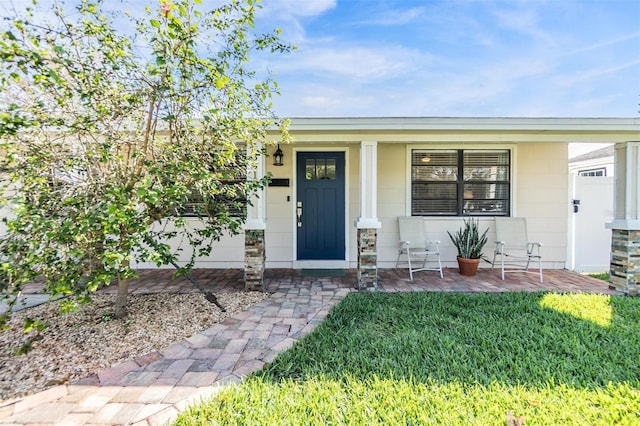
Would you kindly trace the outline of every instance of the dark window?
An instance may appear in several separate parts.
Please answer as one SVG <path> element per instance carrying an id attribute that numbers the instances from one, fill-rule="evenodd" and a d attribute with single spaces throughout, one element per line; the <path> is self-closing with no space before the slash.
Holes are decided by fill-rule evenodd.
<path id="1" fill-rule="evenodd" d="M 583 170 L 579 171 L 579 175 L 582 176 L 606 176 L 606 168 L 599 168 L 597 169 Z"/>
<path id="2" fill-rule="evenodd" d="M 183 209 L 178 211 L 177 215 L 185 217 L 199 217 L 216 216 L 220 214 L 229 214 L 232 216 L 241 218 L 246 216 L 247 193 L 246 154 L 245 149 L 238 149 L 234 154 L 233 160 L 228 162 L 223 166 L 217 166 L 216 172 L 221 177 L 218 181 L 215 193 L 207 196 L 195 191 L 189 198 Z"/>
<path id="3" fill-rule="evenodd" d="M 336 180 L 336 159 L 307 159 L 305 165 L 305 180 Z"/>
<path id="4" fill-rule="evenodd" d="M 411 201 L 412 215 L 421 216 L 508 216 L 510 212 L 510 150 L 412 150 L 411 161 Z"/>
<path id="5" fill-rule="evenodd" d="M 222 180 L 219 184 L 225 189 L 214 196 L 205 198 L 198 194 L 194 194 L 190 196 L 187 203 L 183 205 L 183 209 L 178 212 L 178 216 L 189 217 L 199 217 L 216 216 L 222 213 L 226 212 L 235 217 L 245 217 L 247 200 L 245 192 L 245 179 L 239 180 Z"/>

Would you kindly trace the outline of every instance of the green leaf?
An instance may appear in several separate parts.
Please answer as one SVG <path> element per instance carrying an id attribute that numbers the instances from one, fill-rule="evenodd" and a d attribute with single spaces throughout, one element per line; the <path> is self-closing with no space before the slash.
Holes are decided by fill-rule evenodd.
<path id="1" fill-rule="evenodd" d="M 230 80 L 228 76 L 224 75 L 222 76 L 218 75 L 215 80 L 215 84 L 217 89 L 221 89 L 226 86 L 229 81 Z"/>
<path id="2" fill-rule="evenodd" d="M 150 22 L 151 25 L 156 28 L 160 28 L 160 22 L 155 19 L 151 19 Z"/>
<path id="3" fill-rule="evenodd" d="M 53 70 L 49 70 L 49 77 L 51 77 L 57 83 L 61 83 L 62 81 L 62 80 L 58 74 Z"/>

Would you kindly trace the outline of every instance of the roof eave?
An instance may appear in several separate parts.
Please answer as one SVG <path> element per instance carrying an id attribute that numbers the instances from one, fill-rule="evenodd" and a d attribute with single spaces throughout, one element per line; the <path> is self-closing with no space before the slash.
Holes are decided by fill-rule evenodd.
<path id="1" fill-rule="evenodd" d="M 306 117 L 291 118 L 290 131 L 357 131 L 361 130 L 376 131 L 475 131 L 520 132 L 636 132 L 640 140 L 640 118 L 540 118 L 518 117 Z"/>

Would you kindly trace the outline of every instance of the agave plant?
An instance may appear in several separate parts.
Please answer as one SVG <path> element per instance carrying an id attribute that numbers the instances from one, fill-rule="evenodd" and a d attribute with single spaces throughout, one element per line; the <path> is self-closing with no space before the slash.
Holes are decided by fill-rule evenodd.
<path id="1" fill-rule="evenodd" d="M 464 220 L 464 225 L 457 231 L 453 235 L 448 231 L 449 236 L 453 243 L 456 247 L 458 252 L 458 257 L 469 259 L 477 259 L 481 258 L 483 248 L 487 242 L 487 237 L 488 227 L 481 235 L 479 229 L 479 220 L 477 219 L 469 218 Z"/>

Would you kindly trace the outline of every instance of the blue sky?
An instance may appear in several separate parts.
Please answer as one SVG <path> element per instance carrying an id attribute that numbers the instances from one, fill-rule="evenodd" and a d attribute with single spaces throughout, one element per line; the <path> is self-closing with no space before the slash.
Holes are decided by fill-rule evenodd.
<path id="1" fill-rule="evenodd" d="M 281 27 L 283 39 L 296 43 L 298 49 L 290 55 L 260 59 L 276 76 L 282 95 L 274 100 L 276 112 L 285 116 L 444 116 L 637 117 L 640 103 L 640 2 L 628 0 L 443 1 L 345 0 L 264 0 L 258 19 L 259 27 Z"/>
<path id="2" fill-rule="evenodd" d="M 298 46 L 292 54 L 256 57 L 252 65 L 259 70 L 271 70 L 280 85 L 282 95 L 273 98 L 277 115 L 293 117 L 334 116 L 433 116 L 578 117 L 638 117 L 640 108 L 640 1 L 636 0 L 354 0 L 262 0 L 263 7 L 257 14 L 258 29 L 282 28 L 282 38 Z M 103 0 L 109 9 L 141 11 L 144 5 L 158 5 L 160 0 Z M 0 15 L 6 15 L 13 5 L 20 7 L 23 0 L 0 0 Z M 222 0 L 202 0 L 203 6 L 219 4 Z M 56 0 L 41 0 L 45 5 Z M 66 0 L 70 5 L 80 0 Z"/>

